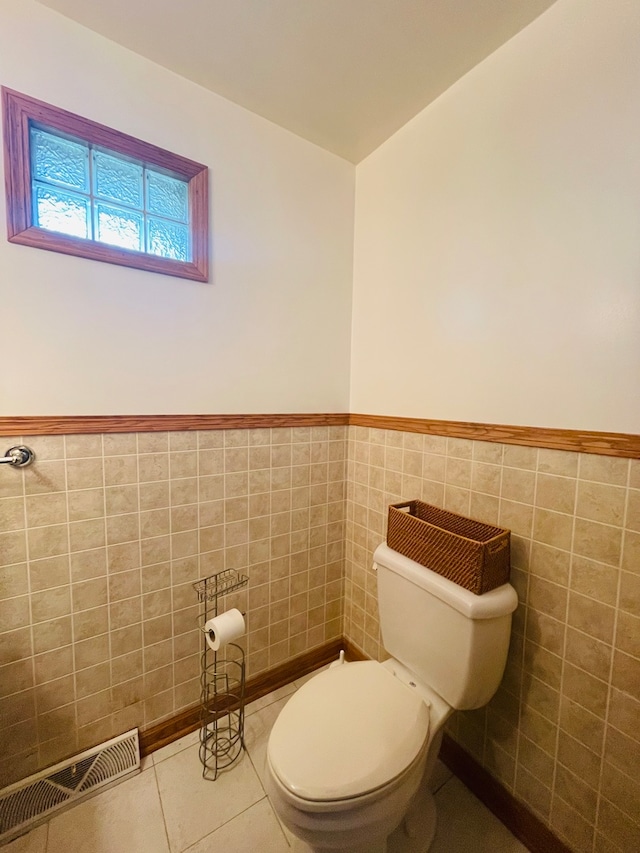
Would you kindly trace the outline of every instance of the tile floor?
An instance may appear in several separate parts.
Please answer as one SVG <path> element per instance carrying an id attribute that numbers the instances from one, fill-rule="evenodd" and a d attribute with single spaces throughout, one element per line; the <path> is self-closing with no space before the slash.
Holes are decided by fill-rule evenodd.
<path id="1" fill-rule="evenodd" d="M 302 679 L 249 705 L 246 710 L 245 728 L 247 752 L 214 782 L 202 780 L 198 754 L 198 734 L 194 733 L 156 752 L 144 760 L 141 773 L 53 817 L 47 822 L 2 848 L 2 853 L 246 853 L 302 853 L 307 849 L 282 828 L 272 810 L 262 784 L 267 739 L 271 726 L 288 698 L 306 679 Z M 439 816 L 438 830 L 430 853 L 525 853 L 527 849 L 440 763 L 434 779 Z"/>

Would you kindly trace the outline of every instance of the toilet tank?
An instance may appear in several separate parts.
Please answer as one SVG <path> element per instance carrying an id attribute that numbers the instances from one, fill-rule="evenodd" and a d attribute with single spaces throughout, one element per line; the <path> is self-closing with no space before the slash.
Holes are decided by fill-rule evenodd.
<path id="1" fill-rule="evenodd" d="M 485 705 L 495 693 L 503 675 L 510 638 L 512 614 L 518 603 L 516 592 L 509 583 L 479 596 L 391 549 L 382 543 L 374 553 L 374 566 L 377 570 L 379 614 L 383 644 L 390 655 L 411 670 L 421 682 L 429 686 L 454 709 L 473 709 Z"/>

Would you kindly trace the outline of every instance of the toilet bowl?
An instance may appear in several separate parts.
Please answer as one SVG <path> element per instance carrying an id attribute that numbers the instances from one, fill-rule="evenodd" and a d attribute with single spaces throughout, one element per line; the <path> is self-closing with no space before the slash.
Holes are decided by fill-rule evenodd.
<path id="1" fill-rule="evenodd" d="M 410 833 L 407 817 L 411 806 L 436 758 L 444 723 L 452 709 L 425 686 L 417 684 L 409 672 L 396 661 L 347 663 L 324 671 L 302 686 L 290 699 L 271 730 L 267 755 L 267 793 L 284 824 L 315 851 L 338 850 L 354 853 L 382 853 L 387 850 L 387 838 L 404 820 Z M 420 800 L 421 829 L 418 844 L 397 849 L 426 851 L 435 830 L 435 812 L 425 785 Z M 431 818 L 431 827 L 425 826 L 425 817 Z"/>
<path id="2" fill-rule="evenodd" d="M 378 575 L 378 599 L 382 639 L 390 658 L 383 663 L 368 661 L 336 664 L 312 678 L 296 691 L 281 712 L 272 729 L 267 748 L 266 785 L 273 807 L 286 827 L 316 853 L 339 851 L 343 853 L 427 853 L 435 832 L 437 811 L 428 784 L 441 743 L 444 724 L 454 709 L 471 709 L 483 706 L 495 692 L 503 674 L 509 642 L 512 612 L 517 605 L 517 594 L 508 583 L 479 597 L 382 544 L 375 550 L 374 559 Z"/>

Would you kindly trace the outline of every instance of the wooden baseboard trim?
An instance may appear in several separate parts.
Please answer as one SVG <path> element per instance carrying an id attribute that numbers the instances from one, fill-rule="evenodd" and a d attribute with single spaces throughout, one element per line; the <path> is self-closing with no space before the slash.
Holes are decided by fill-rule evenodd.
<path id="1" fill-rule="evenodd" d="M 247 704 L 306 675 L 338 658 L 340 650 L 344 648 L 349 658 L 344 640 L 339 638 L 320 647 L 284 663 L 248 680 L 245 687 L 245 703 Z M 157 725 L 140 733 L 140 745 L 141 755 L 145 756 L 200 728 L 201 720 L 201 707 L 196 705 Z"/>
<path id="2" fill-rule="evenodd" d="M 571 853 L 570 849 L 538 818 L 524 805 L 517 800 L 511 793 L 445 732 L 439 755 L 440 759 L 509 830 L 513 835 L 533 853 Z"/>

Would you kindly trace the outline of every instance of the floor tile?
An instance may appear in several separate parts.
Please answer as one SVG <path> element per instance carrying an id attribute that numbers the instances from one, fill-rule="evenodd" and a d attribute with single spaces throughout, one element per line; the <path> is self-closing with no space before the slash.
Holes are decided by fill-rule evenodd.
<path id="1" fill-rule="evenodd" d="M 202 779 L 202 767 L 199 760 L 198 747 L 194 745 L 155 765 L 155 769 L 169 840 L 171 853 L 180 853 L 214 831 L 264 797 L 263 789 L 247 755 L 243 756 L 226 771 L 222 772 L 215 781 Z"/>
<path id="2" fill-rule="evenodd" d="M 197 730 L 153 752 L 150 757 L 153 759 L 153 763 L 157 764 L 176 754 L 184 749 L 199 743 L 199 730 Z"/>
<path id="3" fill-rule="evenodd" d="M 245 718 L 261 710 L 271 704 L 294 693 L 296 689 L 295 685 L 291 683 L 268 694 L 248 704 L 245 708 Z"/>
<path id="4" fill-rule="evenodd" d="M 290 847 L 266 797 L 255 804 L 188 849 L 185 853 L 242 853 L 242 851 L 261 853 L 290 853 Z"/>
<path id="5" fill-rule="evenodd" d="M 454 776 L 447 766 L 437 758 L 431 777 L 429 787 L 432 793 L 436 792 L 447 782 Z"/>
<path id="6" fill-rule="evenodd" d="M 457 778 L 453 776 L 438 792 L 435 796 L 438 815 L 438 822 L 435 839 L 429 853 L 467 853 L 471 850 L 475 853 L 527 853 L 527 850 L 506 828 Z"/>
<path id="7" fill-rule="evenodd" d="M 47 824 L 43 824 L 27 834 L 16 839 L 2 848 L 2 853 L 46 853 L 47 833 L 48 829 Z"/>
<path id="8" fill-rule="evenodd" d="M 166 835 L 155 776 L 153 772 L 144 772 L 105 791 L 51 819 L 49 826 L 49 834 L 46 853 L 114 853 L 119 850 L 123 853 L 170 853 Z"/>

